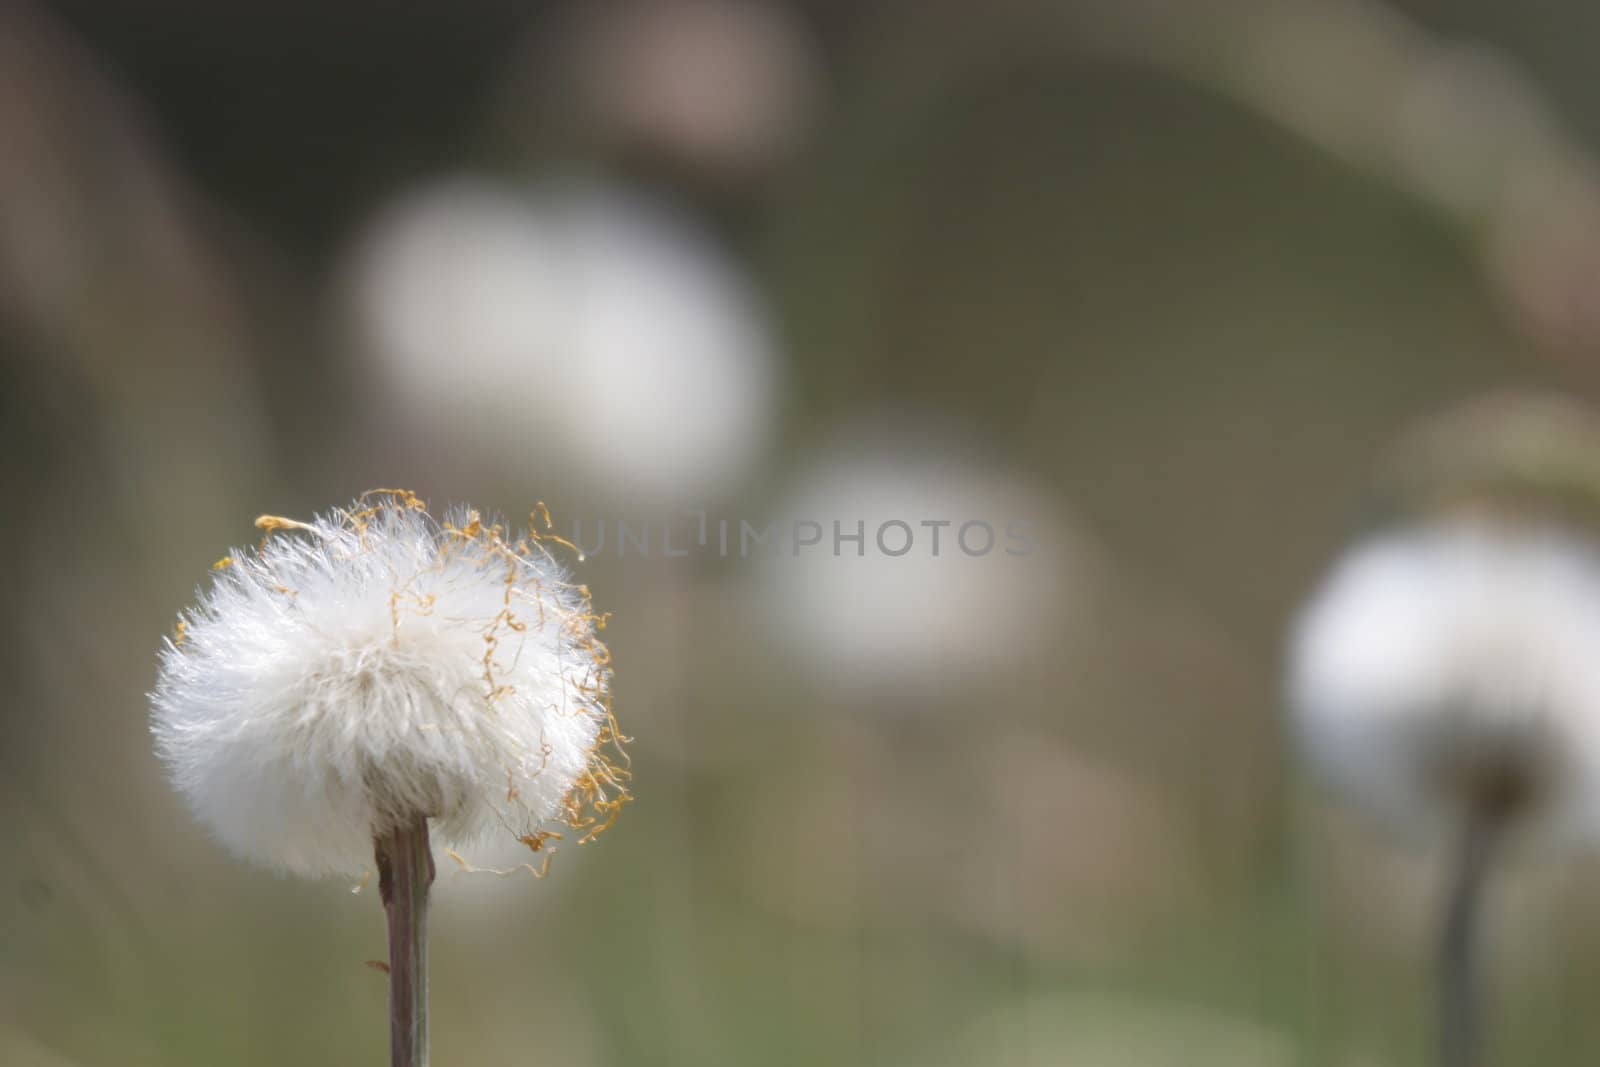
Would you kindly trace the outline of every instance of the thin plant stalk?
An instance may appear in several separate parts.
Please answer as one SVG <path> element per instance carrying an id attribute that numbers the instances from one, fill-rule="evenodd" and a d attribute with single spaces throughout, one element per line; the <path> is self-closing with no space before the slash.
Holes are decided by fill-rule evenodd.
<path id="1" fill-rule="evenodd" d="M 425 816 L 375 839 L 375 849 L 382 901 L 386 910 L 389 948 L 391 1067 L 426 1067 L 428 1061 L 427 932 L 426 928 L 429 891 L 435 873 Z"/>
<path id="2" fill-rule="evenodd" d="M 1479 813 L 1468 819 L 1457 845 L 1450 874 L 1438 952 L 1438 1047 L 1440 1067 L 1482 1067 L 1482 1036 L 1484 1025 L 1478 943 L 1482 900 L 1499 835 L 1499 820 Z"/>

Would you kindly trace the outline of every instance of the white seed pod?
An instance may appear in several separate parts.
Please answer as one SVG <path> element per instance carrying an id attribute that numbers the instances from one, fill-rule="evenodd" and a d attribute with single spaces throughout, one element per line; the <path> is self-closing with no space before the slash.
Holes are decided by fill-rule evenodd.
<path id="1" fill-rule="evenodd" d="M 376 380 L 404 415 L 407 434 L 421 433 L 488 466 L 525 466 L 530 456 L 559 457 L 561 469 L 581 473 L 586 486 L 621 499 L 684 503 L 723 493 L 738 485 L 767 448 L 777 400 L 778 345 L 751 280 L 686 213 L 659 199 L 607 185 L 547 183 L 525 188 L 460 177 L 426 186 L 382 212 L 352 258 L 349 290 L 351 319 Z"/>
<path id="2" fill-rule="evenodd" d="M 1554 524 L 1455 515 L 1400 525 L 1357 544 L 1337 563 L 1301 617 L 1293 635 L 1289 687 L 1298 737 L 1316 770 L 1370 812 L 1402 830 L 1435 831 L 1485 809 L 1510 815 L 1550 839 L 1600 836 L 1600 554 L 1587 540 Z"/>
<path id="3" fill-rule="evenodd" d="M 757 545 L 750 529 L 731 529 L 730 551 L 760 553 L 762 580 L 749 589 L 774 637 L 829 686 L 881 690 L 897 696 L 872 699 L 878 711 L 923 714 L 933 696 L 948 696 L 953 686 L 980 685 L 1017 668 L 1073 620 L 1069 594 L 1080 591 L 1090 562 L 1086 542 L 1055 498 L 1001 465 L 986 461 L 947 438 L 919 435 L 888 416 L 884 428 L 865 431 L 844 427 L 838 434 L 839 444 L 814 456 L 795 476 L 775 505 L 766 544 Z"/>
<path id="4" fill-rule="evenodd" d="M 585 588 L 575 585 L 534 533 L 513 542 L 504 529 L 462 508 L 436 522 L 412 494 L 379 491 L 306 524 L 265 517 L 256 523 L 268 532 L 260 547 L 227 556 L 162 653 L 152 704 L 157 751 L 192 810 L 229 848 L 250 861 L 300 874 L 357 874 L 370 867 L 374 837 L 420 816 L 431 817 L 439 844 L 459 848 L 497 830 L 540 849 L 557 818 L 592 834 L 607 825 L 626 798 L 625 777 L 605 755 L 619 740 L 609 708 L 609 666 Z"/>

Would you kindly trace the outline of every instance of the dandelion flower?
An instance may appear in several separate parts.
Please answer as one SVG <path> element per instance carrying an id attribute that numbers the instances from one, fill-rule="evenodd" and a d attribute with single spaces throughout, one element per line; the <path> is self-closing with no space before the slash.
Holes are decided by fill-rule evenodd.
<path id="1" fill-rule="evenodd" d="M 1298 625 L 1292 687 L 1300 739 L 1323 774 L 1377 816 L 1404 831 L 1438 830 L 1476 809 L 1502 809 L 1527 825 L 1566 836 L 1600 835 L 1600 591 L 1600 557 L 1591 543 L 1559 530 L 1456 519 L 1387 532 L 1356 545 L 1335 567 Z"/>
<path id="2" fill-rule="evenodd" d="M 444 843 L 461 848 L 494 831 L 537 840 L 542 826 L 560 817 L 590 832 L 612 816 L 623 789 L 604 752 L 618 738 L 609 711 L 607 655 L 585 589 L 575 584 L 535 535 L 513 542 L 503 528 L 463 508 L 436 522 L 412 495 L 378 493 L 304 524 L 264 517 L 267 537 L 258 549 L 231 552 L 163 652 L 152 704 L 156 744 L 176 786 L 200 819 L 243 859 L 301 874 L 356 874 L 371 867 L 373 838 L 416 817 L 428 817 Z"/>
<path id="3" fill-rule="evenodd" d="M 1403 443 L 1374 496 L 1377 523 L 1335 564 L 1297 623 L 1291 645 L 1289 693 L 1299 740 L 1314 768 L 1356 802 L 1400 831 L 1440 833 L 1457 841 L 1440 933 L 1440 1054 L 1444 1065 L 1473 1064 L 1479 1038 L 1472 945 L 1483 885 L 1510 835 L 1571 842 L 1600 839 L 1600 542 L 1596 538 L 1600 497 L 1600 419 L 1568 400 L 1507 394 L 1428 423 Z"/>
<path id="4" fill-rule="evenodd" d="M 458 177 L 425 186 L 382 213 L 352 258 L 349 290 L 351 321 L 378 381 L 406 417 L 407 433 L 422 432 L 492 466 L 510 456 L 525 467 L 530 450 L 582 475 L 585 485 L 620 499 L 680 503 L 723 493 L 738 485 L 767 448 L 776 403 L 780 353 L 764 307 L 749 278 L 688 215 L 667 201 L 606 184 L 542 184 L 524 187 Z"/>
<path id="5" fill-rule="evenodd" d="M 1288 689 L 1300 742 L 1322 776 L 1402 833 L 1436 830 L 1465 818 L 1491 813 L 1549 837 L 1600 838 L 1600 622 L 1600 547 L 1594 522 L 1600 511 L 1600 424 L 1589 411 L 1563 399 L 1507 393 L 1428 421 L 1398 445 L 1373 494 L 1375 522 L 1335 563 L 1296 624 Z"/>
<path id="6" fill-rule="evenodd" d="M 1080 591 L 1089 561 L 1087 543 L 1056 498 L 951 436 L 916 433 L 891 414 L 870 430 L 846 423 L 835 433 L 836 444 L 817 453 L 790 479 L 773 506 L 769 544 L 759 546 L 740 529 L 730 529 L 730 551 L 761 555 L 760 581 L 751 586 L 758 613 L 773 636 L 826 685 L 873 694 L 872 704 L 879 712 L 920 714 L 953 692 L 1014 669 L 1041 648 L 1041 637 L 1072 621 L 1063 593 Z"/>
<path id="7" fill-rule="evenodd" d="M 184 614 L 164 651 L 152 703 L 157 749 L 194 812 L 235 852 L 260 864 L 305 874 L 360 871 L 374 858 L 388 921 L 392 1063 L 397 1067 L 426 1067 L 428 1042 L 426 911 L 434 871 L 429 823 L 447 843 L 465 844 L 498 828 L 540 852 L 553 832 L 542 827 L 558 816 L 590 838 L 608 825 L 627 798 L 625 775 L 604 753 L 621 741 L 608 705 L 609 662 L 587 594 L 548 553 L 534 521 L 528 535 L 512 542 L 503 526 L 462 508 L 436 521 L 410 492 L 378 490 L 308 523 L 266 516 L 256 522 L 267 534 L 259 548 L 224 556 L 199 604 Z"/>

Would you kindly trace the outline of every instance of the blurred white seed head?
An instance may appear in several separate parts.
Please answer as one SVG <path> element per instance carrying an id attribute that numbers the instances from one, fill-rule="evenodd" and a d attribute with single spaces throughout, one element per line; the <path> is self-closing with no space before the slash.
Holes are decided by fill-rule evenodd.
<path id="1" fill-rule="evenodd" d="M 490 462 L 524 464 L 535 454 L 555 455 L 603 492 L 677 504 L 729 489 L 764 452 L 775 406 L 776 352 L 766 316 L 751 284 L 690 221 L 660 201 L 598 185 L 549 185 L 525 190 L 482 180 L 458 179 L 435 184 L 399 202 L 378 219 L 355 258 L 351 286 L 355 324 L 386 389 L 405 411 L 407 433 L 424 433 Z"/>
<path id="2" fill-rule="evenodd" d="M 610 711 L 608 658 L 584 587 L 575 585 L 534 532 L 519 539 L 462 508 L 436 522 L 411 494 L 379 492 L 304 524 L 264 517 L 262 546 L 227 556 L 162 653 L 152 704 L 157 749 L 178 789 L 201 820 L 235 853 L 260 864 L 303 874 L 358 873 L 369 867 L 374 836 L 419 815 L 431 817 L 440 845 L 459 848 L 496 831 L 539 850 L 557 818 L 593 836 L 627 799 L 623 773 L 605 755 L 619 740 Z"/>
<path id="3" fill-rule="evenodd" d="M 1404 525 L 1358 543 L 1337 563 L 1301 618 L 1294 634 L 1290 689 L 1299 739 L 1317 770 L 1372 813 L 1403 830 L 1442 829 L 1472 812 L 1506 814 L 1565 838 L 1600 837 L 1600 557 L 1587 540 L 1551 527 L 1486 518 L 1452 517 Z"/>
<path id="4" fill-rule="evenodd" d="M 819 454 L 791 483 L 773 511 L 778 550 L 764 555 L 763 583 L 754 590 L 773 633 L 819 676 L 848 686 L 887 687 L 918 709 L 953 683 L 982 681 L 1026 661 L 1069 619 L 1068 584 L 1080 577 L 1082 539 L 1056 500 L 1016 475 L 902 424 L 879 430 L 841 430 L 842 444 Z M 891 701 L 875 700 L 874 707 L 889 708 Z"/>

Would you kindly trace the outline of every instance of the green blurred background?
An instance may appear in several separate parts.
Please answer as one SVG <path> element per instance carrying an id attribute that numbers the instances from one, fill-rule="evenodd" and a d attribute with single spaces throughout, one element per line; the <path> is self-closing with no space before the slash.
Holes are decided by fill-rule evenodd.
<path id="1" fill-rule="evenodd" d="M 1490 387 L 1532 383 L 1589 395 L 1600 385 L 1600 102 L 1591 73 L 1600 10 L 1571 0 L 1527 4 L 846 0 L 404 4 L 63 2 L 0 8 L 0 590 L 0 1064 L 19 1065 L 381 1063 L 386 1045 L 383 922 L 374 892 L 260 875 L 222 853 L 168 791 L 149 746 L 145 702 L 160 641 L 217 556 L 253 539 L 256 514 L 308 515 L 380 484 L 518 515 L 547 500 L 559 528 L 791 516 L 868 522 L 868 555 L 594 552 L 578 569 L 605 611 L 639 799 L 597 844 L 561 843 L 547 880 L 441 870 L 434 936 L 434 1061 L 443 1064 L 1407 1065 L 1424 1062 L 1434 857 L 1392 844 L 1299 783 L 1279 726 L 1278 646 L 1298 600 L 1338 545 L 1374 456 L 1409 420 Z M 1600 1040 L 1596 871 L 1573 861 L 1526 862 L 1498 887 L 1490 933 L 1499 1063 L 1556 1063 Z M 1029 521 L 1029 554 L 887 558 L 869 540 L 882 520 Z"/>

